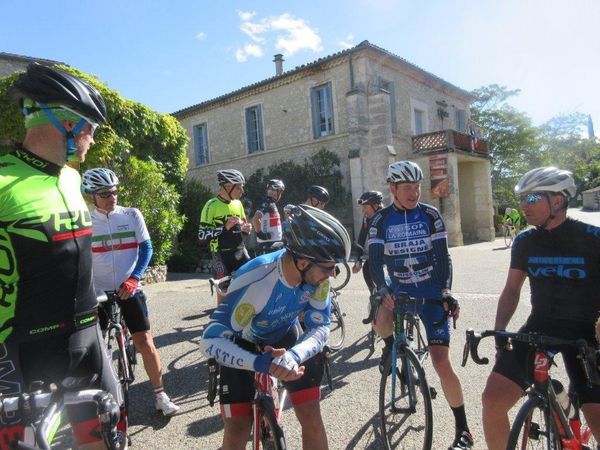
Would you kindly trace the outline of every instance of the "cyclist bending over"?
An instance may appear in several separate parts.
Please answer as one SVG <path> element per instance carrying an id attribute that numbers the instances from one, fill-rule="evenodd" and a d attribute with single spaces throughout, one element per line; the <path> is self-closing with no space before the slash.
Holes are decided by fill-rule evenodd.
<path id="1" fill-rule="evenodd" d="M 90 388 L 98 388 L 110 392 L 119 404 L 123 403 L 120 387 L 107 356 L 97 321 L 97 303 L 92 281 L 92 228 L 90 215 L 80 191 L 80 178 L 78 172 L 66 165 L 67 160 L 84 161 L 87 152 L 94 143 L 94 130 L 107 121 L 105 103 L 99 92 L 86 82 L 68 73 L 32 63 L 15 83 L 13 93 L 25 115 L 25 137 L 22 145 L 0 159 L 0 238 L 2 250 L 0 260 L 0 364 L 4 369 L 2 377 L 2 395 L 17 395 L 27 391 L 33 381 L 60 383 L 66 376 L 85 377 L 100 375 Z M 100 449 L 105 447 L 101 437 L 95 404 L 67 408 L 77 446 L 81 449 Z M 20 418 L 3 415 L 0 427 L 0 448 L 5 449 L 16 439 L 24 439 Z M 122 445 L 126 445 L 126 417 L 123 409 L 118 427 L 121 432 Z"/>
<path id="2" fill-rule="evenodd" d="M 596 344 L 596 321 L 600 307 L 600 228 L 567 217 L 568 201 L 577 193 L 572 173 L 552 167 L 541 167 L 527 172 L 520 180 L 515 189 L 520 198 L 520 205 L 528 223 L 536 227 L 519 234 L 513 243 L 510 266 L 504 288 L 499 298 L 494 328 L 498 330 L 506 329 L 517 307 L 523 282 L 529 277 L 531 293 L 531 314 L 518 332 L 532 332 L 564 339 L 585 339 L 592 344 Z M 522 396 L 524 391 L 532 382 L 527 371 L 532 365 L 526 344 L 515 342 L 510 352 L 503 340 L 496 339 L 497 359 L 482 396 L 483 408 L 483 425 L 487 445 L 490 450 L 506 449 L 510 428 L 508 412 Z M 582 410 L 596 440 L 600 442 L 600 386 L 589 387 L 574 349 L 562 351 L 564 363 L 572 386 L 576 391 L 582 406 Z"/>
<path id="3" fill-rule="evenodd" d="M 503 226 L 511 226 L 511 225 L 515 227 L 515 235 L 519 234 L 521 226 L 521 216 L 518 210 L 513 208 L 508 207 L 505 209 L 505 213 L 502 220 Z"/>
<path id="4" fill-rule="evenodd" d="M 333 216 L 311 206 L 293 206 L 289 209 L 289 219 L 284 225 L 285 249 L 258 257 L 247 263 L 236 271 L 223 302 L 214 313 L 204 332 L 200 346 L 204 354 L 221 364 L 220 393 L 221 412 L 224 422 L 223 449 L 245 449 L 251 429 L 252 400 L 254 395 L 254 372 L 268 373 L 282 380 L 288 391 L 302 430 L 303 449 L 308 450 L 327 449 L 327 438 L 320 411 L 320 383 L 323 372 L 323 362 L 319 355 L 329 335 L 330 298 L 331 292 L 329 281 L 337 262 L 347 261 L 350 249 L 350 240 L 347 231 Z M 306 329 L 300 337 L 296 334 L 299 313 L 303 313 Z M 259 355 L 255 349 L 257 344 L 265 345 L 265 352 Z"/>
<path id="5" fill-rule="evenodd" d="M 124 207 L 117 205 L 119 181 L 113 171 L 103 168 L 95 168 L 84 172 L 82 188 L 96 208 L 92 212 L 93 241 L 92 246 L 94 283 L 96 291 L 104 292 L 115 291 L 120 299 L 119 304 L 125 322 L 131 333 L 136 350 L 140 353 L 154 393 L 154 404 L 156 409 L 167 416 L 174 415 L 179 411 L 179 407 L 172 402 L 164 391 L 160 358 L 152 337 L 146 297 L 139 285 L 152 256 L 152 243 L 143 217 L 138 209 Z M 107 318 L 101 307 L 101 319 L 107 324 Z"/>
<path id="6" fill-rule="evenodd" d="M 372 275 L 378 291 L 384 301 L 378 309 L 374 329 L 381 336 L 385 343 L 380 366 L 381 371 L 390 352 L 393 339 L 393 302 L 391 294 L 403 292 L 417 298 L 445 300 L 452 316 L 457 320 L 460 309 L 457 301 L 450 293 L 452 270 L 447 244 L 447 234 L 442 216 L 434 207 L 420 202 L 420 185 L 423 175 L 419 166 L 409 161 L 400 161 L 389 165 L 387 179 L 394 203 L 380 210 L 372 219 L 369 234 L 369 253 Z M 440 379 L 443 391 L 455 417 L 455 439 L 449 449 L 467 449 L 472 447 L 473 441 L 467 422 L 461 383 L 453 368 L 449 358 L 450 319 L 442 320 L 448 313 L 439 305 L 425 303 L 419 313 L 425 326 L 432 363 Z M 385 263 L 392 285 L 387 287 L 384 273 Z"/>
<path id="7" fill-rule="evenodd" d="M 280 214 L 276 204 L 280 200 L 285 188 L 284 183 L 278 179 L 272 179 L 267 181 L 267 190 L 266 195 L 261 205 L 256 211 L 252 219 L 252 224 L 257 236 L 257 255 L 268 253 L 276 249 L 273 248 L 274 244 L 281 243 L 282 239 L 282 230 Z"/>

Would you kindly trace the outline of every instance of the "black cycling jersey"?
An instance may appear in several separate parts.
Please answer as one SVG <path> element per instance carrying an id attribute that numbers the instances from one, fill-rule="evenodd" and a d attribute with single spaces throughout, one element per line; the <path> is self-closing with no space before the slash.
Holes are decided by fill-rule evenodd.
<path id="1" fill-rule="evenodd" d="M 596 322 L 600 308 L 600 294 L 598 290 L 600 283 L 600 228 L 568 218 L 562 224 L 552 230 L 532 229 L 521 233 L 515 240 L 513 244 L 510 268 L 520 270 L 526 273 L 530 282 L 531 290 L 532 316 L 537 317 L 588 322 Z"/>

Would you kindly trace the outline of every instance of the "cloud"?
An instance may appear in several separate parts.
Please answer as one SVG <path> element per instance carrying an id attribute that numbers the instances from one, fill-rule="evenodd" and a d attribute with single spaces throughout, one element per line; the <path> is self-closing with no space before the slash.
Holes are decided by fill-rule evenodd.
<path id="1" fill-rule="evenodd" d="M 239 29 L 252 40 L 253 44 L 247 44 L 236 50 L 236 59 L 240 62 L 246 61 L 249 56 L 261 57 L 270 40 L 275 40 L 274 48 L 288 57 L 302 50 L 308 50 L 316 53 L 323 50 L 322 41 L 317 29 L 312 29 L 305 20 L 287 13 L 277 16 L 272 16 L 257 20 L 253 20 L 257 13 L 237 11 L 242 23 Z"/>
<path id="2" fill-rule="evenodd" d="M 196 34 L 196 38 L 201 41 L 205 40 L 207 35 L 206 34 L 205 32 L 199 32 Z"/>
<path id="3" fill-rule="evenodd" d="M 344 49 L 347 49 L 355 46 L 356 45 L 350 41 L 354 41 L 354 35 L 352 34 L 348 34 L 344 39 L 337 42 L 337 46 L 338 45 Z"/>

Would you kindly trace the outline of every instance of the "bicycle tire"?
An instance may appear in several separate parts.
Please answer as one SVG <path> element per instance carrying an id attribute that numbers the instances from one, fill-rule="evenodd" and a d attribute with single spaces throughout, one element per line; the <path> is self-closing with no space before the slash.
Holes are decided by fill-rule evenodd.
<path id="1" fill-rule="evenodd" d="M 386 450 L 398 448 L 417 450 L 430 450 L 432 446 L 433 426 L 433 419 L 431 394 L 423 368 L 414 352 L 409 347 L 399 350 L 397 362 L 401 364 L 392 374 L 391 368 L 392 364 L 391 352 L 385 363 L 380 383 L 379 402 L 379 410 L 383 443 Z M 414 409 L 411 411 L 407 378 L 414 381 L 413 386 L 416 395 Z M 395 398 L 392 403 L 392 381 L 395 377 L 396 388 Z M 410 375 L 402 375 L 410 372 Z"/>
<path id="2" fill-rule="evenodd" d="M 138 353 L 134 343 L 131 335 L 129 334 L 126 338 L 126 345 L 125 349 L 126 351 L 129 368 L 130 384 L 135 381 L 135 370 L 137 366 L 137 357 Z"/>
<path id="3" fill-rule="evenodd" d="M 513 238 L 512 228 L 507 226 L 505 229 L 504 236 L 504 240 L 506 248 L 510 248 L 512 246 Z"/>
<path id="4" fill-rule="evenodd" d="M 512 425 L 507 446 L 507 450 L 516 449 L 525 450 L 544 449 L 561 450 L 563 447 L 555 422 L 551 417 L 550 412 L 544 401 L 538 397 L 530 397 L 523 405 L 520 409 Z"/>
<path id="5" fill-rule="evenodd" d="M 286 450 L 287 448 L 284 431 L 278 423 L 276 419 L 274 410 L 270 409 L 267 409 L 261 412 L 261 440 L 260 438 L 262 450 Z"/>
<path id="6" fill-rule="evenodd" d="M 116 366 L 119 382 L 121 385 L 121 389 L 123 394 L 124 406 L 126 413 L 129 409 L 129 378 L 127 362 L 126 356 L 122 354 L 118 347 L 113 353 L 113 361 Z"/>
<path id="7" fill-rule="evenodd" d="M 342 348 L 345 338 L 345 321 L 337 299 L 332 297 L 332 301 L 330 317 L 331 324 L 330 325 L 330 331 L 327 343 L 331 350 L 338 350 Z"/>
<path id="8" fill-rule="evenodd" d="M 331 278 L 331 283 L 332 287 L 335 291 L 339 291 L 345 287 L 348 283 L 351 275 L 351 271 L 350 267 L 347 262 L 345 262 L 336 264 L 337 269 L 336 272 L 340 271 L 336 276 Z"/>
<path id="9" fill-rule="evenodd" d="M 212 362 L 208 362 L 208 381 L 207 400 L 210 406 L 214 406 L 215 400 L 217 395 L 218 383 L 218 367 L 214 361 L 214 372 L 211 367 Z"/>

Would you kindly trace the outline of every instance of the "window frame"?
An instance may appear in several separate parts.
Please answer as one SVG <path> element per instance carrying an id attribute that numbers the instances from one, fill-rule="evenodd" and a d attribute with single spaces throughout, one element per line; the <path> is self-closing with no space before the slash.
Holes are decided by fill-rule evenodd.
<path id="1" fill-rule="evenodd" d="M 265 150 L 263 121 L 262 106 L 261 104 L 257 104 L 245 108 L 244 113 L 244 117 L 246 129 L 246 145 L 248 153 L 249 154 L 260 152 Z M 254 136 L 250 136 L 252 132 Z"/>
<path id="2" fill-rule="evenodd" d="M 313 138 L 318 139 L 329 136 L 335 135 L 335 123 L 332 82 L 328 82 L 312 87 L 310 91 L 313 137 Z M 324 96 L 319 95 L 323 92 Z M 324 107 L 320 108 L 322 104 Z M 325 125 L 323 130 L 323 124 Z"/>
<path id="3" fill-rule="evenodd" d="M 208 138 L 208 131 L 207 122 L 201 123 L 193 126 L 194 152 L 194 159 L 196 166 L 206 165 L 210 163 L 209 143 Z"/>

